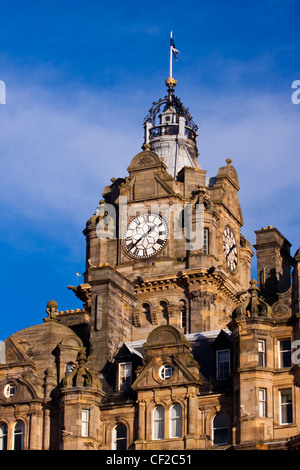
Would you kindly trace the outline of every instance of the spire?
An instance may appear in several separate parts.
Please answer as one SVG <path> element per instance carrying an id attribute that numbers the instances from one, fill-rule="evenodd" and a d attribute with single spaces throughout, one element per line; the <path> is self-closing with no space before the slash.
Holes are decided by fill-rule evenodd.
<path id="1" fill-rule="evenodd" d="M 170 175 L 176 179 L 180 170 L 185 166 L 201 169 L 197 159 L 198 155 L 197 143 L 196 142 L 198 129 L 191 116 L 188 109 L 184 107 L 180 99 L 174 95 L 174 91 L 177 81 L 173 76 L 172 62 L 173 56 L 176 58 L 179 51 L 176 50 L 171 31 L 170 58 L 170 65 L 169 76 L 165 81 L 168 93 L 165 97 L 154 102 L 149 112 L 144 121 L 145 136 L 143 148 L 150 145 L 150 149 L 156 153 L 164 162 Z"/>

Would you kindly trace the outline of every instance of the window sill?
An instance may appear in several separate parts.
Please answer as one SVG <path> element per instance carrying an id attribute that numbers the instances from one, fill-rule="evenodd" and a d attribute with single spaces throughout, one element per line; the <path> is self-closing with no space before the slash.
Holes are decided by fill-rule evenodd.
<path id="1" fill-rule="evenodd" d="M 289 424 L 274 424 L 274 429 L 292 428 L 297 428 L 297 425 L 295 423 L 291 423 Z"/>

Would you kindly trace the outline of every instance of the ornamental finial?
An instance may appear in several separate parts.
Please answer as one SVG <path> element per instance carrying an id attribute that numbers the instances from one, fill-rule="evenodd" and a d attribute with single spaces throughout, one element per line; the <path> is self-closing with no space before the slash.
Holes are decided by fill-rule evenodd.
<path id="1" fill-rule="evenodd" d="M 172 89 L 176 86 L 177 82 L 176 78 L 170 77 L 165 80 L 165 82 L 166 86 L 170 89 Z"/>

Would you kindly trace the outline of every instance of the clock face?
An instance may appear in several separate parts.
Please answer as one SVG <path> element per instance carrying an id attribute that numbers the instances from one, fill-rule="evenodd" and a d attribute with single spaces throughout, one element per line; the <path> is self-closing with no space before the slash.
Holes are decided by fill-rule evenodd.
<path id="1" fill-rule="evenodd" d="M 160 252 L 167 242 L 168 234 L 168 227 L 166 222 L 160 215 L 153 213 L 142 214 L 133 219 L 128 225 L 124 233 L 123 243 L 126 250 L 130 255 L 136 258 L 148 258 L 153 256 Z"/>
<path id="2" fill-rule="evenodd" d="M 238 251 L 236 241 L 233 233 L 231 227 L 227 226 L 224 231 L 223 236 L 223 247 L 227 265 L 231 271 L 233 271 L 237 268 L 238 262 Z"/>

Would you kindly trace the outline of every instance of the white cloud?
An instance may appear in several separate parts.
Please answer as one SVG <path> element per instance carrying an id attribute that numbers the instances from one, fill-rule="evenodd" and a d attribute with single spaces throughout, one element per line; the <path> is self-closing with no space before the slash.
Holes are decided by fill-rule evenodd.
<path id="1" fill-rule="evenodd" d="M 277 95 L 262 95 L 254 96 L 252 92 L 251 96 L 239 96 L 224 98 L 207 97 L 198 103 L 199 107 L 214 109 L 208 116 L 204 113 L 194 117 L 199 126 L 198 144 L 200 152 L 199 161 L 203 168 L 208 170 L 210 176 L 217 173 L 218 167 L 224 165 L 227 157 L 231 158 L 239 176 L 241 189 L 239 194 L 245 221 L 245 230 L 254 243 L 254 231 L 266 225 L 275 225 L 295 245 L 294 249 L 298 248 L 300 223 L 298 215 L 300 209 L 299 186 L 299 158 L 300 136 L 298 131 L 299 125 L 300 109 L 291 103 L 288 93 L 283 96 Z"/>
<path id="2" fill-rule="evenodd" d="M 61 102 L 60 97 L 37 88 L 15 90 L 0 117 L 1 135 L 1 200 L 13 211 L 22 211 L 23 217 L 49 217 L 53 212 L 61 215 L 67 212 L 69 217 L 76 218 L 78 213 L 89 204 L 92 211 L 101 195 L 103 184 L 113 176 L 118 176 L 119 167 L 124 164 L 123 173 L 130 154 L 137 147 L 129 142 L 137 137 L 135 128 L 131 134 L 127 127 L 127 122 L 122 120 L 122 115 L 117 116 L 115 108 L 107 113 L 108 102 L 101 96 L 94 95 L 78 97 L 78 102 L 69 106 Z M 95 101 L 98 105 L 97 115 L 95 109 Z M 101 105 L 106 110 L 103 117 Z M 92 114 L 88 114 L 89 104 Z M 126 154 L 125 163 L 122 157 Z"/>
<path id="3" fill-rule="evenodd" d="M 75 94 L 67 91 L 61 96 L 31 85 L 25 89 L 14 89 L 7 104 L 1 108 L 0 121 L 1 166 L 0 191 L 2 203 L 11 214 L 22 214 L 22 218 L 37 222 L 46 221 L 58 224 L 63 220 L 81 227 L 96 208 L 104 186 L 110 183 L 110 177 L 126 176 L 126 169 L 134 155 L 139 152 L 143 139 L 142 116 L 146 115 L 154 97 L 149 95 L 149 103 L 144 104 L 145 94 L 141 101 L 137 95 L 130 105 L 129 100 L 112 93 L 79 92 Z M 299 174 L 299 109 L 291 103 L 290 96 L 242 94 L 238 92 L 232 96 L 204 94 L 193 100 L 191 112 L 199 128 L 198 146 L 200 153 L 199 160 L 202 168 L 207 170 L 209 176 L 214 176 L 220 166 L 224 165 L 227 157 L 231 158 L 238 172 L 241 187 L 240 196 L 245 222 L 245 234 L 254 242 L 253 231 L 265 225 L 275 225 L 297 247 L 297 239 L 300 227 L 298 178 Z"/>

